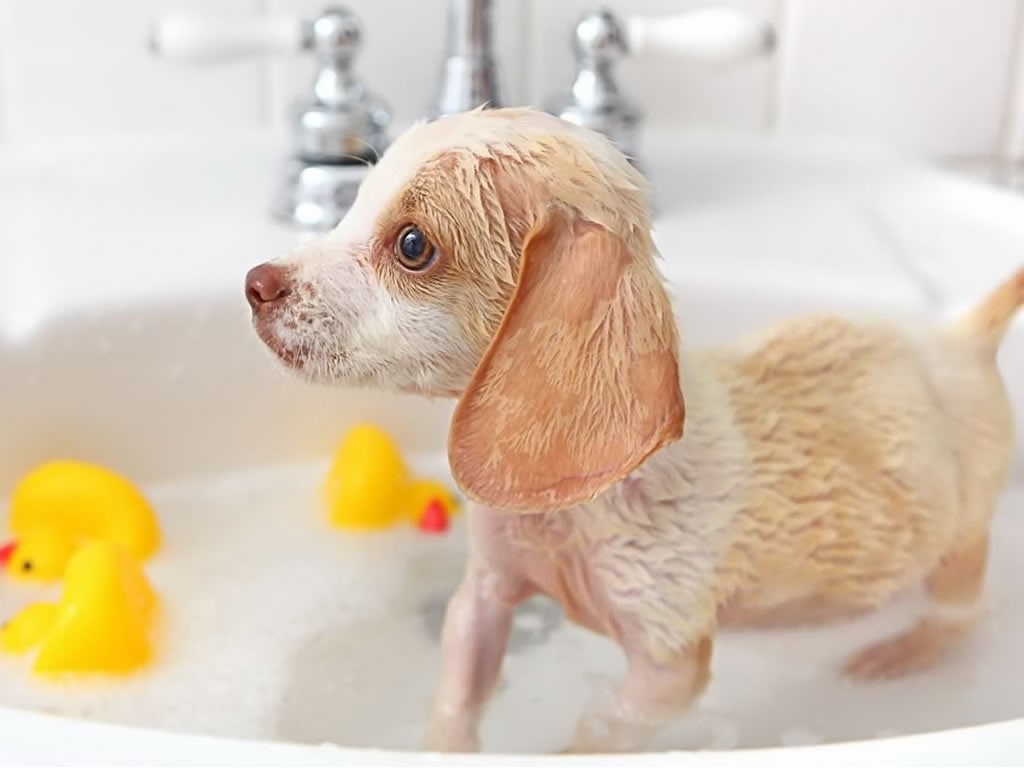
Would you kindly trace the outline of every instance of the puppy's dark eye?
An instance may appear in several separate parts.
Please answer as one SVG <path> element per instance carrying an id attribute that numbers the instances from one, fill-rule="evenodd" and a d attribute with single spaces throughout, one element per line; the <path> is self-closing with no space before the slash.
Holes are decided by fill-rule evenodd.
<path id="1" fill-rule="evenodd" d="M 397 243 L 397 254 L 400 262 L 405 268 L 415 271 L 424 269 L 431 264 L 435 256 L 435 249 L 421 230 L 414 226 L 407 226 L 400 234 Z"/>

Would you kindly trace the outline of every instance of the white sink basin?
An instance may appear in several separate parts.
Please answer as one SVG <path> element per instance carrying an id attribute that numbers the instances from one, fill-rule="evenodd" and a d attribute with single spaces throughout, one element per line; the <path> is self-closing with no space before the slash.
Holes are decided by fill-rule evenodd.
<path id="1" fill-rule="evenodd" d="M 451 403 L 306 387 L 279 373 L 251 333 L 240 284 L 247 268 L 294 247 L 298 236 L 270 221 L 265 212 L 279 157 L 270 147 L 234 147 L 75 159 L 49 157 L 0 165 L 0 498 L 31 465 L 56 456 L 74 456 L 112 466 L 150 488 L 164 515 L 169 544 L 151 568 L 179 627 L 167 655 L 148 678 L 102 689 L 54 690 L 28 680 L 23 661 L 0 657 L 0 760 L 147 762 L 275 763 L 410 762 L 413 756 L 308 746 L 326 740 L 357 747 L 413 748 L 435 668 L 427 605 L 457 576 L 463 532 L 429 545 L 409 532 L 367 539 L 346 537 L 319 522 L 312 497 L 323 461 L 352 422 L 369 418 L 390 430 L 416 461 L 440 471 Z M 1024 260 L 1024 200 L 877 151 L 846 147 L 805 147 L 692 139 L 651 144 L 648 157 L 660 209 L 655 231 L 688 344 L 718 343 L 795 313 L 823 310 L 922 319 L 945 318 L 991 289 Z M 824 634 L 727 639 L 716 659 L 718 686 L 664 746 L 745 747 L 778 764 L 901 761 L 993 763 L 1024 760 L 1024 708 L 996 689 L 1020 691 L 1011 618 L 984 636 L 985 652 L 937 677 L 876 690 L 847 691 L 821 671 L 791 680 L 781 669 L 796 647 L 821 661 L 878 624 Z M 553 644 L 512 658 L 508 688 L 492 710 L 483 734 L 488 748 L 519 752 L 554 750 L 585 692 L 587 669 L 617 670 L 617 656 L 605 642 L 559 625 Z M 1024 528 L 1001 519 L 993 576 L 997 606 L 1019 604 L 1012 565 Z M 1024 329 L 1016 325 L 1000 357 L 1022 422 L 1024 411 Z M 580 662 L 565 700 L 538 702 L 530 678 L 569 668 L 560 652 Z M 211 671 L 177 703 L 162 699 L 177 668 Z M 225 622 L 225 630 L 189 657 L 189 627 Z M 0 583 L 0 617 L 37 594 Z M 969 709 L 916 713 L 915 701 L 935 702 L 945 695 Z M 292 577 L 296 596 L 277 630 L 269 606 L 286 603 Z M 360 687 L 399 697 L 358 705 Z M 716 762 L 748 761 L 751 753 L 721 751 Z M 652 755 L 645 759 L 679 766 L 687 757 Z M 389 664 L 406 650 L 423 665 Z M 38 709 L 79 719 L 54 718 L 3 707 Z M 791 748 L 820 740 L 856 743 Z M 237 717 L 203 715 L 235 706 Z M 92 719 L 134 726 L 109 730 Z M 285 541 L 303 549 L 281 553 Z"/>

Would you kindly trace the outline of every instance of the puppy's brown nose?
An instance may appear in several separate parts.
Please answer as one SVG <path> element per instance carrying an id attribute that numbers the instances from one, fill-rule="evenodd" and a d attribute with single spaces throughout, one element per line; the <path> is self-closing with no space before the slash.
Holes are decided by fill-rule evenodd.
<path id="1" fill-rule="evenodd" d="M 264 263 L 253 268 L 247 273 L 245 293 L 249 304 L 254 311 L 267 304 L 280 300 L 289 294 L 290 290 L 288 277 L 284 269 L 269 263 Z"/>

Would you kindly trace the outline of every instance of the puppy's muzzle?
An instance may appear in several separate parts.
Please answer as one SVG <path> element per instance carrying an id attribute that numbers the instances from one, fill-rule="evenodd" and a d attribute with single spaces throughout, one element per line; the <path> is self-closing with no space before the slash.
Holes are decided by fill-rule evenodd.
<path id="1" fill-rule="evenodd" d="M 245 282 L 245 292 L 247 300 L 254 314 L 273 305 L 287 297 L 292 291 L 291 279 L 285 268 L 269 263 L 264 263 L 253 268 L 248 272 Z"/>

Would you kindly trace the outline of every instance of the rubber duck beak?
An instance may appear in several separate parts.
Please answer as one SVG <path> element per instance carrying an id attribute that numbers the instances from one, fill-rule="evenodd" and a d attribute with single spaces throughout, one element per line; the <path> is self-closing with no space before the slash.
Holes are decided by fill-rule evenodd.
<path id="1" fill-rule="evenodd" d="M 17 541 L 13 541 L 1 546 L 0 547 L 0 567 L 5 567 L 8 563 L 17 547 Z"/>

